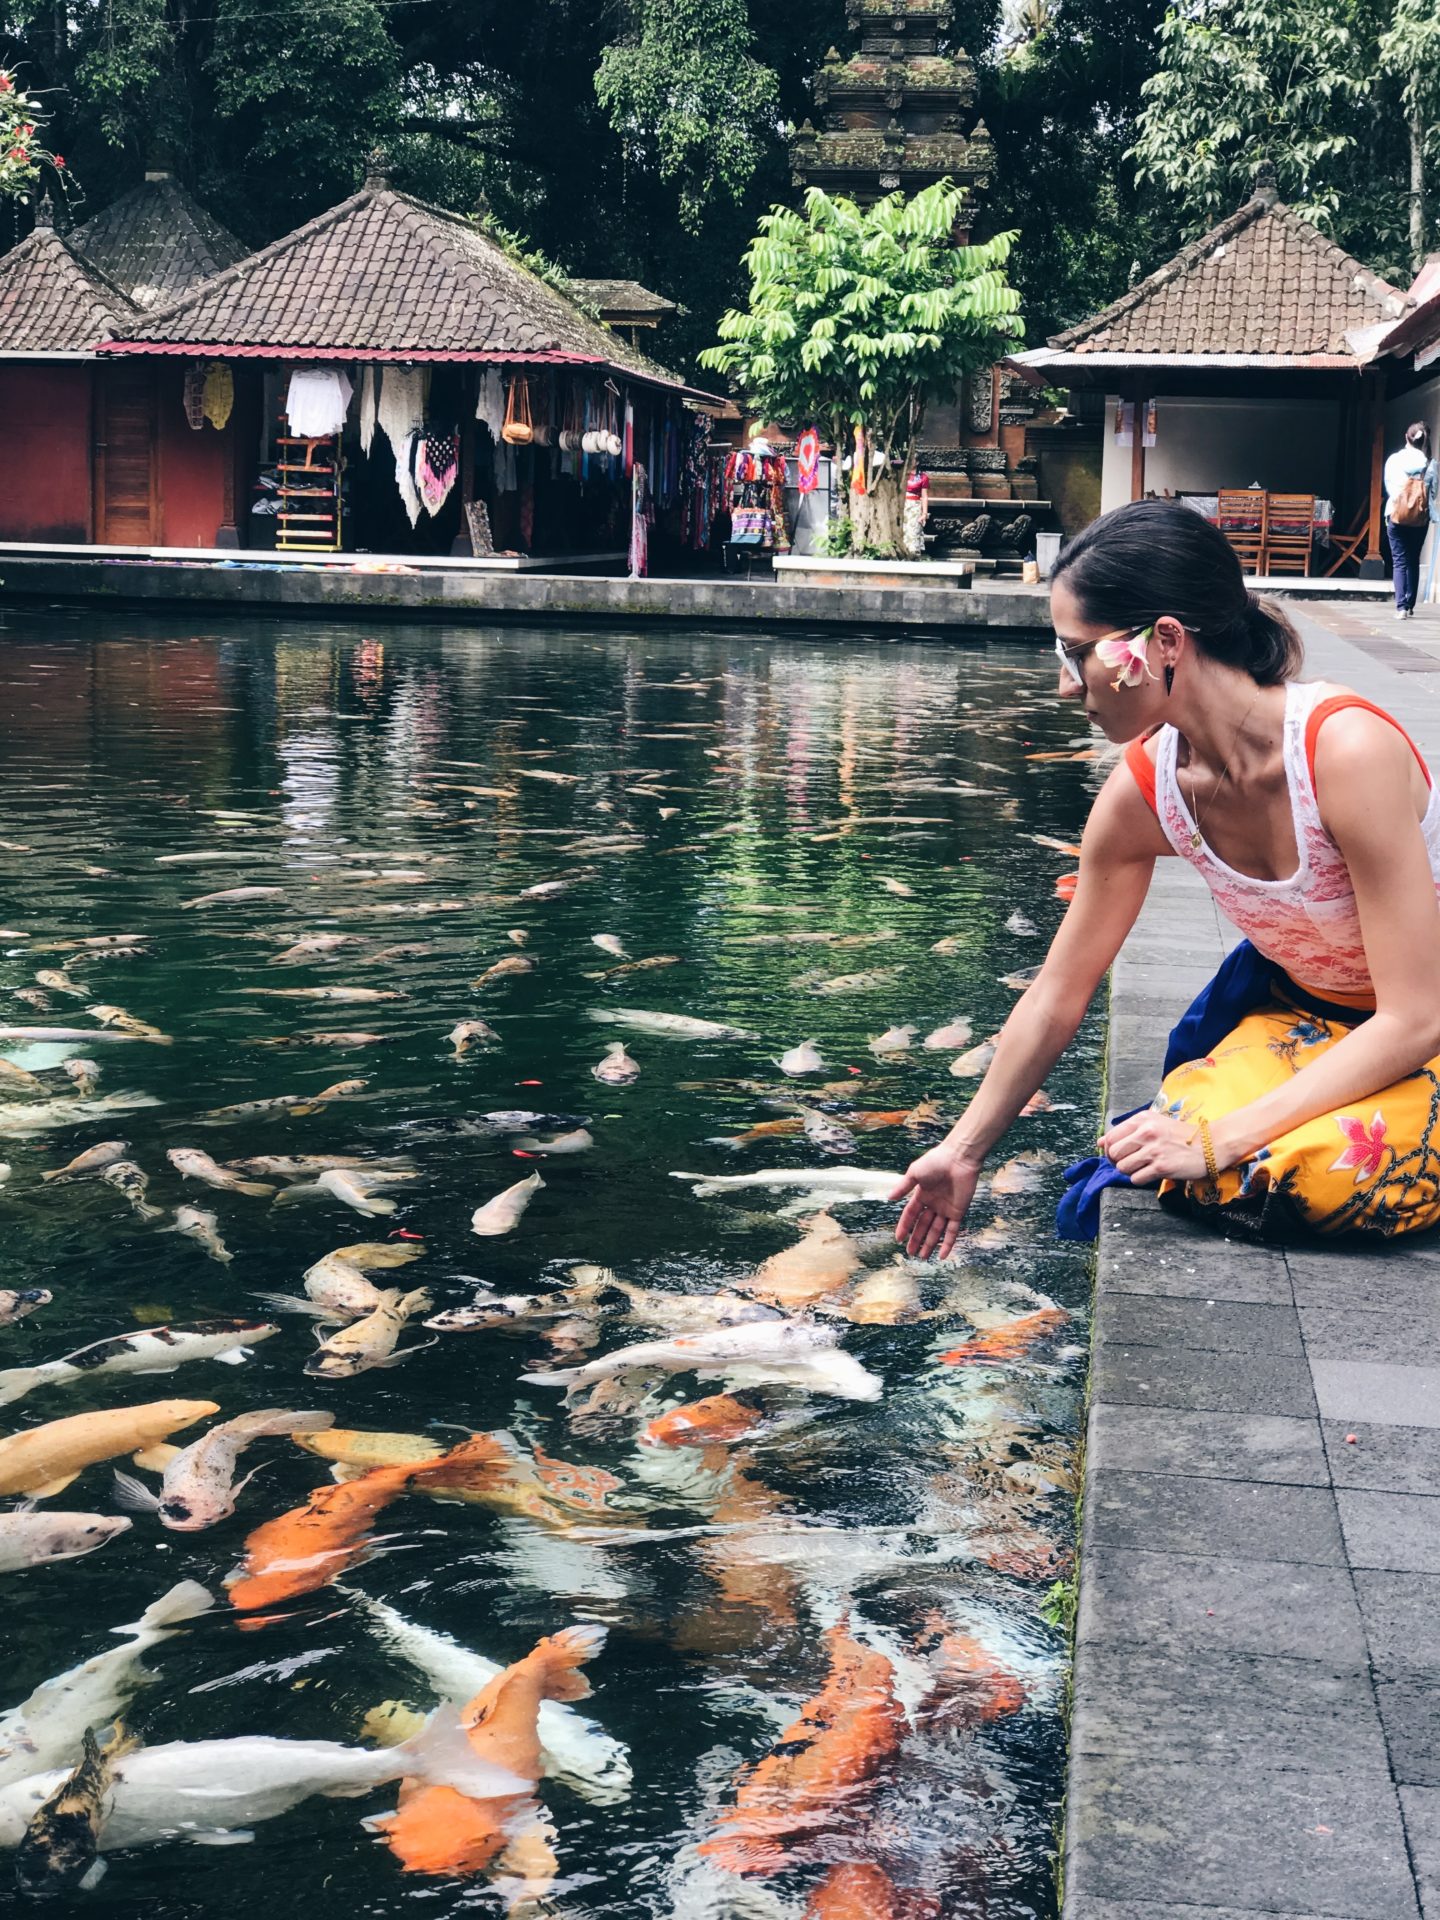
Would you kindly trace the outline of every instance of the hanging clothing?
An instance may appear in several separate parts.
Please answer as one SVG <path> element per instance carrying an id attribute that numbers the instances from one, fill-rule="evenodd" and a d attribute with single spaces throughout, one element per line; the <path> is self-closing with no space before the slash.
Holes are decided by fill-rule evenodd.
<path id="1" fill-rule="evenodd" d="M 629 578 L 636 579 L 644 577 L 648 574 L 648 555 L 649 529 L 654 517 L 654 510 L 644 464 L 636 461 L 631 474 L 632 511 L 629 550 Z"/>
<path id="2" fill-rule="evenodd" d="M 217 431 L 224 428 L 232 412 L 234 400 L 234 383 L 232 370 L 226 362 L 215 361 L 210 363 L 206 371 L 202 393 L 202 408 L 204 417 Z"/>
<path id="3" fill-rule="evenodd" d="M 817 429 L 812 426 L 805 429 L 797 440 L 798 489 L 801 494 L 807 494 L 817 489 L 820 454 L 820 439 Z"/>
<path id="4" fill-rule="evenodd" d="M 486 426 L 493 440 L 500 441 L 505 417 L 505 392 L 502 377 L 498 368 L 485 366 L 480 373 L 475 418 Z"/>
<path id="5" fill-rule="evenodd" d="M 419 496 L 428 513 L 436 515 L 451 491 L 458 473 L 459 439 L 455 431 L 438 429 L 432 426 L 427 428 L 419 444 L 416 472 Z"/>
<path id="6" fill-rule="evenodd" d="M 702 550 L 708 545 L 710 528 L 711 466 L 709 451 L 711 420 L 708 414 L 695 414 L 690 417 L 690 437 L 685 451 L 681 505 L 681 538 L 693 550 Z"/>
<path id="7" fill-rule="evenodd" d="M 623 456 L 624 470 L 627 475 L 631 473 L 635 464 L 634 427 L 635 423 L 633 402 L 627 394 L 624 411 L 623 440 Z"/>
<path id="8" fill-rule="evenodd" d="M 183 406 L 190 429 L 198 431 L 202 429 L 205 420 L 204 395 L 206 368 L 204 363 L 194 361 L 186 368 L 183 390 Z"/>
<path id="9" fill-rule="evenodd" d="M 295 369 L 291 374 L 285 409 L 293 435 L 303 438 L 318 438 L 340 433 L 343 429 L 353 388 L 347 374 L 332 368 Z"/>
<path id="10" fill-rule="evenodd" d="M 428 383 L 428 370 L 422 367 L 405 368 L 391 365 L 384 369 L 377 412 L 377 423 L 387 436 L 395 461 L 397 486 L 412 529 L 418 521 L 421 503 L 413 472 L 413 459 L 416 442 L 423 426 Z"/>
<path id="11" fill-rule="evenodd" d="M 518 484 L 518 464 L 516 447 L 502 440 L 496 440 L 493 451 L 493 460 L 495 487 L 498 494 L 514 492 Z"/>
<path id="12" fill-rule="evenodd" d="M 856 425 L 854 436 L 854 450 L 849 489 L 858 494 L 866 494 L 869 490 L 869 463 L 867 439 L 863 426 Z"/>
<path id="13" fill-rule="evenodd" d="M 362 371 L 361 380 L 359 416 L 359 437 L 362 453 L 369 455 L 373 441 L 377 417 L 378 395 L 378 378 L 377 369 L 368 363 Z"/>

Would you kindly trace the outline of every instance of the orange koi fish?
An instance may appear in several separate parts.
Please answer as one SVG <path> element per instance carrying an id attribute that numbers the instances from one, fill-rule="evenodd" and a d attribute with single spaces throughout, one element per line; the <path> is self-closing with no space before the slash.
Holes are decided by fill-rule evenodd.
<path id="1" fill-rule="evenodd" d="M 742 1438 L 765 1419 L 764 1409 L 740 1395 L 716 1394 L 672 1409 L 648 1422 L 639 1435 L 639 1444 L 651 1446 L 697 1445 L 702 1446 L 726 1444 Z"/>
<path id="2" fill-rule="evenodd" d="M 1020 1710 L 1026 1704 L 1027 1692 L 1021 1677 L 1005 1667 L 979 1640 L 954 1628 L 941 1616 L 931 1615 L 927 1621 L 928 1635 L 920 1643 L 937 1675 L 937 1685 L 925 1704 L 926 1717 L 943 1717 L 948 1724 L 970 1726 L 988 1723 Z"/>
<path id="3" fill-rule="evenodd" d="M 1071 871 L 1057 877 L 1054 889 L 1055 897 L 1065 902 L 1073 900 L 1080 878 L 1078 871 Z"/>
<path id="4" fill-rule="evenodd" d="M 974 1365 L 1023 1358 L 1030 1348 L 1068 1322 L 1070 1315 L 1060 1308 L 1047 1306 L 985 1331 L 966 1343 L 941 1355 L 940 1363 L 950 1365 Z"/>
<path id="5" fill-rule="evenodd" d="M 811 1894 L 802 1920 L 932 1920 L 940 1913 L 939 1904 L 933 1897 L 897 1888 L 882 1868 L 870 1863 L 847 1863 L 833 1867 Z"/>
<path id="6" fill-rule="evenodd" d="M 585 1698 L 592 1689 L 579 1668 L 602 1651 L 607 1631 L 602 1625 L 574 1626 L 540 1641 L 530 1653 L 492 1680 L 462 1711 L 462 1723 L 475 1753 L 533 1784 L 539 1781 L 542 1761 L 537 1717 L 543 1700 L 571 1702 Z M 439 1875 L 469 1875 L 482 1871 L 499 1855 L 532 1808 L 529 1795 L 513 1795 L 492 1799 L 471 1799 L 450 1786 L 405 1783 L 396 1812 L 373 1822 L 406 1872 Z"/>
<path id="7" fill-rule="evenodd" d="M 789 1863 L 795 1843 L 836 1816 L 843 1798 L 873 1775 L 899 1743 L 905 1716 L 894 1694 L 889 1660 L 854 1640 L 843 1620 L 826 1635 L 831 1663 L 824 1685 L 780 1736 L 773 1749 L 740 1779 L 734 1807 L 722 1814 L 719 1831 L 698 1850 L 734 1873 L 770 1874 Z"/>
<path id="8" fill-rule="evenodd" d="M 416 1483 L 417 1490 L 437 1498 L 456 1499 L 531 1518 L 563 1530 L 574 1524 L 576 1514 L 594 1516 L 606 1512 L 606 1494 L 622 1484 L 604 1469 L 580 1467 L 553 1458 L 537 1447 L 531 1457 L 505 1432 L 473 1436 L 469 1448 L 448 1453 L 435 1442 L 414 1434 L 335 1429 L 320 1434 L 297 1436 L 297 1445 L 344 1466 L 352 1483 L 368 1469 L 419 1466 L 435 1469 Z"/>
<path id="9" fill-rule="evenodd" d="M 238 1612 L 252 1612 L 308 1593 L 328 1584 L 365 1556 L 369 1542 L 368 1528 L 379 1512 L 413 1485 L 443 1476 L 449 1484 L 492 1471 L 499 1450 L 490 1435 L 480 1434 L 439 1458 L 376 1468 L 355 1479 L 318 1488 L 304 1507 L 293 1509 L 262 1525 L 247 1537 L 244 1563 L 229 1584 L 229 1601 Z"/>

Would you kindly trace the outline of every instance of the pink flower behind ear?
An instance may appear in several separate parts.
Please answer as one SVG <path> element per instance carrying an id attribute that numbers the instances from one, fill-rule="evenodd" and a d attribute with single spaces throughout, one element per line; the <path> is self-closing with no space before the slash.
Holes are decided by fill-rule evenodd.
<path id="1" fill-rule="evenodd" d="M 1335 1162 L 1331 1163 L 1330 1171 L 1355 1169 L 1355 1185 L 1378 1173 L 1384 1161 L 1386 1126 L 1382 1113 L 1377 1109 L 1368 1130 L 1360 1119 L 1346 1115 L 1337 1115 L 1337 1124 L 1348 1143 Z"/>
<path id="2" fill-rule="evenodd" d="M 1139 687 L 1147 676 L 1152 679 L 1158 678 L 1148 666 L 1146 647 L 1154 629 L 1147 627 L 1135 634 L 1101 641 L 1096 646 L 1096 656 L 1103 667 L 1120 669 L 1111 687 L 1117 691 L 1123 686 Z"/>

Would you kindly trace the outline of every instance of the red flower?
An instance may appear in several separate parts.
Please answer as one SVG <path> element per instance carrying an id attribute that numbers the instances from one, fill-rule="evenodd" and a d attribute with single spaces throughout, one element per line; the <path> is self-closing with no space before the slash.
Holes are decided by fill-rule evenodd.
<path id="1" fill-rule="evenodd" d="M 1329 1171 L 1355 1169 L 1355 1185 L 1378 1173 L 1384 1160 L 1386 1125 L 1381 1112 L 1377 1109 L 1368 1130 L 1360 1119 L 1345 1115 L 1337 1115 L 1337 1124 L 1348 1143 L 1336 1161 L 1331 1164 Z"/>
<path id="2" fill-rule="evenodd" d="M 28 159 L 28 154 L 25 148 L 18 146 L 9 150 L 8 157 L 13 160 L 24 162 Z"/>
<path id="3" fill-rule="evenodd" d="M 0 93 L 6 92 L 10 92 L 14 90 L 14 83 L 12 77 L 7 73 L 0 72 Z"/>
<path id="4" fill-rule="evenodd" d="M 66 165 L 62 155 L 57 154 L 53 156 L 53 164 L 57 170 L 62 169 Z"/>

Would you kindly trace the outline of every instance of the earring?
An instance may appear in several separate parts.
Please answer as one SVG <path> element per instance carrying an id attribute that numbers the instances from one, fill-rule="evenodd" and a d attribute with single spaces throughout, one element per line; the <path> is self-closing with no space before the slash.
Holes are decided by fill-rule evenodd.
<path id="1" fill-rule="evenodd" d="M 1174 665 L 1166 664 L 1163 670 L 1164 683 L 1167 696 L 1172 693 L 1175 674 Z"/>

